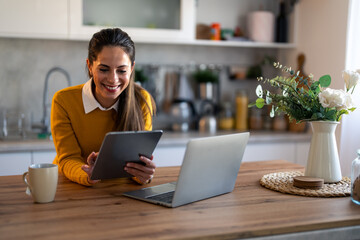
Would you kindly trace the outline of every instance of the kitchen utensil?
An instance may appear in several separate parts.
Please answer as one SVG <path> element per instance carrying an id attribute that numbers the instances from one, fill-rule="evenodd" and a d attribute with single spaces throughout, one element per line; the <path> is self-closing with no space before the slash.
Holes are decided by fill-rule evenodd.
<path id="1" fill-rule="evenodd" d="M 178 99 L 173 101 L 173 103 L 171 107 L 170 113 L 172 125 L 172 130 L 177 131 L 186 132 L 190 129 L 192 124 L 195 117 L 195 110 L 192 102 L 188 100 L 184 100 Z"/>

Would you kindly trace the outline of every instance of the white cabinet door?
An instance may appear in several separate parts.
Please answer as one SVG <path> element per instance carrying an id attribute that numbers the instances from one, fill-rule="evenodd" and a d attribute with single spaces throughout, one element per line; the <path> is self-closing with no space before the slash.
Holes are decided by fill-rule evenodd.
<path id="1" fill-rule="evenodd" d="M 56 155 L 56 151 L 34 151 L 36 152 L 32 152 L 32 157 L 35 164 L 44 163 L 52 163 Z"/>
<path id="2" fill-rule="evenodd" d="M 174 166 L 180 166 L 182 163 L 186 148 L 185 144 L 184 146 L 161 147 L 157 147 L 154 152 L 153 154 L 154 158 L 154 161 L 157 167 Z"/>
<path id="3" fill-rule="evenodd" d="M 308 156 L 310 147 L 310 142 L 298 142 L 296 148 L 296 163 L 305 167 L 307 163 Z"/>
<path id="4" fill-rule="evenodd" d="M 49 38 L 54 38 L 59 39 L 68 37 L 68 0 L 0 0 L 0 36 L 11 37 Z"/>
<path id="5" fill-rule="evenodd" d="M 151 1 L 155 7 L 143 7 L 149 4 L 149 0 L 133 2 L 122 0 L 91 1 L 75 0 L 70 0 L 70 39 L 84 39 L 89 40 L 93 34 L 101 29 L 108 27 L 119 27 L 128 33 L 135 42 L 156 42 L 180 40 L 193 40 L 195 35 L 195 0 L 173 0 L 168 2 L 178 2 L 179 9 L 177 10 L 179 19 L 179 27 L 175 29 L 167 28 L 157 28 L 156 24 L 147 24 L 152 26 L 147 26 L 137 27 L 133 26 L 129 27 L 128 21 L 135 22 L 139 18 L 145 15 L 154 16 L 168 15 L 170 13 L 165 9 L 158 9 L 163 7 L 161 1 L 155 0 Z M 123 14 L 108 14 L 118 8 L 118 12 L 123 12 Z M 131 5 L 138 4 L 137 10 L 131 10 Z M 87 17 L 88 14 L 92 17 Z M 98 16 L 96 19 L 94 15 Z"/>
<path id="6" fill-rule="evenodd" d="M 248 144 L 245 151 L 243 159 L 243 162 L 255 161 L 276 160 L 286 160 L 295 163 L 296 143 L 256 143 L 252 144 Z"/>
<path id="7" fill-rule="evenodd" d="M 28 171 L 28 166 L 30 165 L 31 161 L 31 153 L 29 152 L 20 152 L 18 153 L 1 153 L 0 156 L 0 176 L 13 175 L 20 175 L 27 171 Z"/>

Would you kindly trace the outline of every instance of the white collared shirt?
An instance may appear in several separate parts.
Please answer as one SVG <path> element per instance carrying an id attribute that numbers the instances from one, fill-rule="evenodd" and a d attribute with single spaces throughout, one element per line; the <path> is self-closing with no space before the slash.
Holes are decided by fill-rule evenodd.
<path id="1" fill-rule="evenodd" d="M 107 111 L 113 109 L 117 111 L 118 106 L 118 102 L 119 100 L 116 101 L 115 104 L 108 108 L 106 108 L 102 107 L 100 103 L 98 102 L 94 96 L 91 88 L 92 80 L 93 79 L 89 79 L 84 85 L 82 89 L 82 97 L 85 114 L 87 114 L 98 108 L 103 111 Z"/>

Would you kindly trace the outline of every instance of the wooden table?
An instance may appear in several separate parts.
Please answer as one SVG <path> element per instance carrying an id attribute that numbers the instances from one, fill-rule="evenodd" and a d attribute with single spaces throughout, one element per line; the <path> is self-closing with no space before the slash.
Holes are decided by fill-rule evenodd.
<path id="1" fill-rule="evenodd" d="M 0 177 L 0 239 L 87 239 L 183 239 L 187 238 L 196 239 L 228 239 L 243 238 L 335 228 L 360 225 L 360 207 L 352 203 L 349 197 L 333 198 L 318 198 L 297 196 L 280 193 L 263 188 L 259 184 L 259 179 L 266 173 L 295 170 L 303 170 L 301 166 L 284 161 L 274 161 L 243 163 L 239 173 L 234 192 L 173 209 L 166 208 L 121 196 L 123 192 L 142 188 L 127 179 L 104 181 L 93 187 L 84 187 L 74 183 L 60 176 L 55 202 L 46 204 L 34 204 L 29 196 L 25 195 L 25 187 L 20 176 L 8 176 Z M 179 167 L 157 168 L 156 176 L 150 185 L 156 185 L 176 180 L 179 172 Z"/>

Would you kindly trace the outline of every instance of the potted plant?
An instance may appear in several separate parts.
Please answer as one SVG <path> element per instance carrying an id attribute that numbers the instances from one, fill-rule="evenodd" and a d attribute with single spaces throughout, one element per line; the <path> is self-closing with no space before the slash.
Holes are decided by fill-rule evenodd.
<path id="1" fill-rule="evenodd" d="M 194 80 L 196 81 L 199 87 L 199 94 L 201 99 L 212 99 L 214 98 L 214 94 L 215 88 L 214 90 L 214 85 L 218 84 L 219 78 L 218 80 L 218 76 L 213 70 L 207 69 L 201 69 L 196 71 L 193 75 Z"/>

